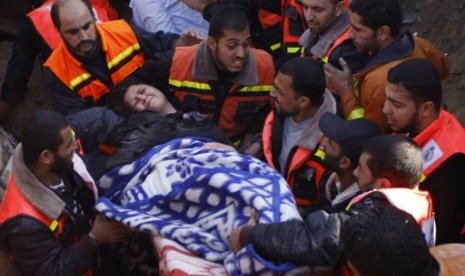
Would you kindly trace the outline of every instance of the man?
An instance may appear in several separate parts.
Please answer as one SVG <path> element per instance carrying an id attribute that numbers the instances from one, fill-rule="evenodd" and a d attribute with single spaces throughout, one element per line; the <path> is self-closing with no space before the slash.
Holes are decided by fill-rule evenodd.
<path id="1" fill-rule="evenodd" d="M 336 108 L 334 98 L 326 88 L 322 62 L 311 58 L 296 58 L 287 62 L 282 66 L 275 79 L 274 86 L 270 94 L 274 104 L 274 111 L 268 115 L 263 130 L 263 149 L 267 162 L 281 173 L 288 182 L 299 206 L 305 214 L 306 207 L 319 203 L 319 187 L 322 183 L 324 169 L 320 162 L 321 158 L 316 155 L 319 142 L 323 135 L 317 124 L 325 112 L 335 113 Z"/>
<path id="2" fill-rule="evenodd" d="M 134 73 L 133 76 L 164 91 L 169 87 L 168 100 L 174 98 L 179 102 L 182 109 L 189 111 L 196 111 L 208 115 L 227 135 L 234 142 L 240 141 L 248 134 L 254 134 L 261 131 L 263 124 L 263 119 L 269 109 L 269 101 L 268 94 L 271 89 L 274 77 L 273 63 L 270 55 L 261 50 L 251 49 L 251 41 L 249 24 L 245 15 L 239 10 L 229 7 L 225 7 L 212 17 L 210 24 L 209 37 L 200 44 L 189 47 L 177 47 L 173 52 L 159 53 L 154 59 L 147 62 L 144 67 Z"/>
<path id="3" fill-rule="evenodd" d="M 373 138 L 366 143 L 364 150 L 359 160 L 359 164 L 354 173 L 358 180 L 360 190 L 367 192 L 353 199 L 344 212 L 329 214 L 323 211 L 318 211 L 310 214 L 306 219 L 306 223 L 296 220 L 291 220 L 275 224 L 259 224 L 255 226 L 247 226 L 240 228 L 233 233 L 231 239 L 233 249 L 237 250 L 250 243 L 260 256 L 274 262 L 290 262 L 300 265 L 335 267 L 340 261 L 341 251 L 339 240 L 340 226 L 343 221 L 352 216 L 356 216 L 365 209 L 380 205 L 392 205 L 411 213 L 429 236 L 434 231 L 431 223 L 432 217 L 432 208 L 428 193 L 417 190 L 421 174 L 423 162 L 421 152 L 417 146 L 407 138 L 400 136 L 384 135 Z"/>
<path id="4" fill-rule="evenodd" d="M 61 38 L 53 26 L 50 14 L 50 9 L 55 0 L 47 0 L 45 1 L 38 1 L 37 8 L 27 14 L 20 26 L 17 37 L 13 45 L 13 51 L 7 67 L 0 100 L 0 122 L 5 120 L 12 106 L 20 104 L 24 102 L 26 87 L 33 68 L 36 56 L 38 56 L 40 64 L 44 63 L 52 52 L 61 42 Z M 99 1 L 93 0 L 91 2 L 93 9 L 94 15 L 97 21 L 108 21 L 111 12 L 113 8 L 105 1 Z"/>
<path id="5" fill-rule="evenodd" d="M 3 203 L 0 208 L 0 249 L 13 263 L 16 270 L 25 275 L 82 275 L 87 271 L 98 269 L 96 260 L 98 245 L 119 242 L 127 238 L 129 231 L 124 225 L 106 219 L 100 215 L 94 216 L 93 208 L 96 197 L 96 188 L 81 159 L 74 152 L 77 147 L 71 129 L 63 116 L 51 111 L 39 111 L 32 114 L 30 118 L 24 123 L 21 136 L 22 143 L 17 146 L 13 156 L 13 169 Z"/>
<path id="6" fill-rule="evenodd" d="M 465 244 L 448 244 L 431 248 L 426 243 L 422 232 L 412 215 L 391 206 L 376 206 L 376 207 L 364 210 L 359 215 L 351 217 L 344 222 L 341 228 L 341 241 L 344 246 L 344 254 L 352 271 L 352 275 L 371 275 L 386 276 L 409 275 L 461 275 L 463 271 L 463 265 L 465 261 Z"/>
<path id="7" fill-rule="evenodd" d="M 465 203 L 463 199 L 465 192 L 465 144 L 463 140 L 465 130 L 458 120 L 450 113 L 441 109 L 442 99 L 441 79 L 437 71 L 432 64 L 424 60 L 414 59 L 402 63 L 392 68 L 388 73 L 386 89 L 386 100 L 383 111 L 391 128 L 397 133 L 405 133 L 412 138 L 422 149 L 425 163 L 423 173 L 426 178 L 422 182 L 420 187 L 430 192 L 432 196 L 437 225 L 437 243 L 458 242 L 460 238 L 460 233 L 465 221 Z"/>
<path id="8" fill-rule="evenodd" d="M 172 48 L 179 35 L 159 33 L 151 34 L 144 33 L 139 36 L 128 24 L 121 20 L 96 24 L 87 0 L 57 0 L 53 5 L 51 11 L 52 20 L 55 27 L 60 34 L 64 42 L 56 48 L 45 64 L 45 82 L 48 89 L 57 104 L 58 110 L 66 114 L 78 111 L 88 107 L 105 104 L 106 95 L 115 85 L 142 66 L 146 56 L 151 56 L 154 52 L 167 50 Z"/>
<path id="9" fill-rule="evenodd" d="M 323 144 L 325 154 L 323 160 L 323 164 L 326 169 L 332 172 L 326 183 L 324 191 L 325 199 L 329 201 L 329 205 L 325 208 L 317 207 L 317 209 L 323 209 L 331 213 L 336 212 L 343 211 L 353 197 L 360 193 L 356 177 L 354 176 L 353 172 L 358 165 L 358 161 L 363 149 L 363 146 L 367 140 L 381 134 L 378 126 L 372 122 L 363 118 L 347 121 L 334 114 L 327 112 L 321 118 L 319 122 L 319 126 L 324 136 L 322 144 Z"/>
<path id="10" fill-rule="evenodd" d="M 223 6 L 231 6 L 237 8 L 246 14 L 251 26 L 251 30 L 252 40 L 255 47 L 266 51 L 272 55 L 277 69 L 278 67 L 291 58 L 299 56 L 302 48 L 298 43 L 300 36 L 305 29 L 302 7 L 298 0 L 265 1 L 235 0 L 225 0 L 221 1 L 207 0 L 181 0 L 190 7 L 202 13 L 203 17 L 209 22 L 212 16 Z"/>
<path id="11" fill-rule="evenodd" d="M 377 123 L 385 133 L 391 133 L 385 116 L 382 112 L 382 107 L 385 101 L 384 90 L 386 82 L 387 71 L 404 60 L 412 58 L 423 58 L 431 61 L 444 79 L 448 76 L 449 66 L 447 58 L 431 43 L 419 37 L 413 37 L 410 33 L 400 34 L 400 30 L 402 22 L 402 10 L 397 0 L 354 0 L 350 2 L 352 28 L 349 35 L 358 51 L 370 55 L 369 60 L 365 67 L 355 74 L 355 89 L 352 83 L 352 74 L 345 61 L 341 58 L 341 64 L 344 69 L 340 71 L 329 64 L 325 65 L 325 70 L 328 87 L 332 92 L 340 97 L 345 118 L 350 119 L 364 117 Z"/>
<path id="12" fill-rule="evenodd" d="M 302 35 L 299 42 L 304 48 L 304 55 L 319 59 L 336 67 L 342 69 L 339 62 L 339 58 L 344 58 L 348 64 L 352 72 L 356 72 L 364 66 L 366 62 L 366 58 L 364 54 L 358 51 L 353 43 L 349 38 L 350 26 L 350 15 L 345 6 L 345 1 L 339 0 L 302 0 L 303 11 L 308 28 Z"/>

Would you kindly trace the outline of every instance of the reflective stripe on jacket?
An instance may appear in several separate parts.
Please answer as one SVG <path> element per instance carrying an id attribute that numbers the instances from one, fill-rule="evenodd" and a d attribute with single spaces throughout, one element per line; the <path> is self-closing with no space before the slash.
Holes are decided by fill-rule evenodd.
<path id="1" fill-rule="evenodd" d="M 55 0 L 46 0 L 41 6 L 28 13 L 27 15 L 31 20 L 37 31 L 52 50 L 56 48 L 62 41 L 60 36 L 56 30 L 53 24 L 50 12 L 52 6 Z M 102 8 L 97 6 L 93 6 L 94 13 L 96 17 L 97 22 L 109 20 L 106 10 Z"/>
<path id="2" fill-rule="evenodd" d="M 266 39 L 268 45 L 263 45 L 264 47 L 268 47 L 271 52 L 275 52 L 282 51 L 283 54 L 295 55 L 301 53 L 301 47 L 298 43 L 300 36 L 305 31 L 304 18 L 301 4 L 297 3 L 297 0 L 283 0 L 281 1 L 275 1 L 270 3 L 270 1 L 260 1 L 259 16 L 259 20 L 263 28 Z"/>
<path id="3" fill-rule="evenodd" d="M 117 84 L 137 69 L 142 66 L 144 60 L 144 56 L 136 36 L 130 26 L 124 20 L 118 20 L 95 24 L 100 37 L 108 69 L 110 72 L 113 85 Z M 105 84 L 85 70 L 82 65 L 72 54 L 64 44 L 61 44 L 51 55 L 44 65 L 48 67 L 67 87 L 77 93 L 83 101 L 89 101 L 96 102 L 103 96 L 109 92 L 112 87 L 107 87 Z"/>

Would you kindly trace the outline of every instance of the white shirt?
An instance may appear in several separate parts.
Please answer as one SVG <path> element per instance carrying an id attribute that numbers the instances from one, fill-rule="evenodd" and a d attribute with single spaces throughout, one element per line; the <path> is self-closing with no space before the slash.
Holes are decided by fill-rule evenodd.
<path id="1" fill-rule="evenodd" d="M 133 12 L 133 17 L 132 19 L 135 25 L 147 31 L 152 32 L 162 31 L 180 34 L 188 30 L 197 30 L 201 36 L 206 37 L 208 36 L 209 23 L 205 21 L 200 13 L 190 8 L 181 1 L 179 0 L 131 0 L 130 5 L 129 5 Z"/>

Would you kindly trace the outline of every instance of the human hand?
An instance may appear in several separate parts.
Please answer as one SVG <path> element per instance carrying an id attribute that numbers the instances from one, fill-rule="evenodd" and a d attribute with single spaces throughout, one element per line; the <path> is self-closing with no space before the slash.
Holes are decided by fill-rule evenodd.
<path id="1" fill-rule="evenodd" d="M 254 225 L 256 225 L 258 219 L 257 216 L 255 209 L 251 209 L 250 216 L 250 217 L 246 224 L 239 227 L 233 230 L 230 237 L 230 242 L 232 251 L 236 253 L 240 250 L 246 245 L 251 242 L 250 238 L 251 238 L 249 234 Z M 245 238 L 243 236 L 241 241 L 241 234 L 244 234 Z"/>
<path id="2" fill-rule="evenodd" d="M 194 30 L 188 30 L 188 31 L 180 35 L 180 36 L 174 45 L 175 47 L 182 46 L 189 46 L 194 45 L 200 43 L 203 39 L 200 35 L 199 33 Z"/>
<path id="3" fill-rule="evenodd" d="M 202 149 L 219 149 L 236 152 L 236 149 L 233 147 L 229 145 L 224 144 L 216 142 L 208 142 L 210 143 L 205 143 L 202 147 Z"/>
<path id="4" fill-rule="evenodd" d="M 208 4 L 217 2 L 214 0 L 180 0 L 190 8 L 199 12 L 202 13 L 204 9 Z"/>
<path id="5" fill-rule="evenodd" d="M 97 214 L 93 225 L 91 230 L 88 235 L 99 243 L 104 244 L 109 244 L 122 242 L 127 240 L 131 238 L 134 233 L 134 231 L 129 228 L 125 225 L 119 222 L 113 220 L 107 219 L 103 214 Z"/>
<path id="6" fill-rule="evenodd" d="M 352 77 L 352 73 L 348 65 L 344 59 L 340 57 L 339 61 L 343 69 L 342 71 L 328 63 L 324 64 L 324 68 L 326 79 L 326 84 L 328 89 L 334 94 L 340 97 L 346 93 L 353 93 Z"/>

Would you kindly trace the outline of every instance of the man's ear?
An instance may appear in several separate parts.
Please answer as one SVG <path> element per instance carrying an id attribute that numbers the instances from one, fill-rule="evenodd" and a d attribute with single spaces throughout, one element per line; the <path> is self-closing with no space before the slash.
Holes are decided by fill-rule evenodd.
<path id="1" fill-rule="evenodd" d="M 352 163 L 348 157 L 347 156 L 343 156 L 339 161 L 339 165 L 342 170 L 346 170 L 349 169 L 352 164 Z M 355 169 L 355 166 L 354 167 Z"/>
<path id="2" fill-rule="evenodd" d="M 208 47 L 211 51 L 215 51 L 217 47 L 217 43 L 215 39 L 213 37 L 209 36 L 207 39 L 207 43 Z"/>
<path id="3" fill-rule="evenodd" d="M 305 108 L 311 104 L 311 100 L 307 97 L 303 96 L 300 96 L 298 101 L 301 108 Z"/>
<path id="4" fill-rule="evenodd" d="M 49 165 L 53 163 L 54 159 L 54 155 L 52 151 L 48 150 L 43 150 L 40 154 L 38 160 L 38 162 L 44 164 Z"/>
<path id="5" fill-rule="evenodd" d="M 428 101 L 421 104 L 420 105 L 418 109 L 419 116 L 422 118 L 427 118 L 431 116 L 435 113 L 435 110 L 433 102 L 429 101 Z"/>
<path id="6" fill-rule="evenodd" d="M 391 181 L 386 178 L 378 178 L 375 180 L 374 189 L 380 189 L 391 188 L 392 186 Z"/>
<path id="7" fill-rule="evenodd" d="M 345 1 L 339 1 L 336 5 L 336 17 L 341 15 L 344 10 L 346 9 L 345 5 Z"/>
<path id="8" fill-rule="evenodd" d="M 380 27 L 376 30 L 376 38 L 380 41 L 384 41 L 388 40 L 391 36 L 391 32 L 389 27 L 385 25 L 384 25 Z"/>

